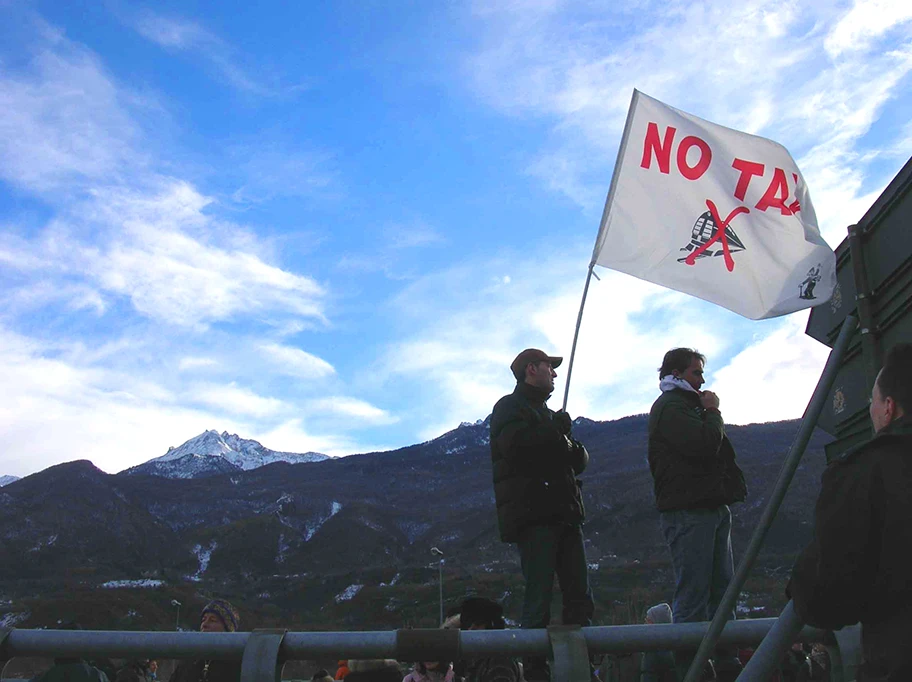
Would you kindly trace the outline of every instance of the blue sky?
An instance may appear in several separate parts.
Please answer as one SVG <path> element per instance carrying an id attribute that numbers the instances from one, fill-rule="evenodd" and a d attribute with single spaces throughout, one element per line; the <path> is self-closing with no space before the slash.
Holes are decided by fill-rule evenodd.
<path id="1" fill-rule="evenodd" d="M 787 145 L 806 177 L 824 236 L 835 246 L 912 153 L 912 10 L 907 2 L 654 2 L 602 3 L 546 1 L 487 3 L 357 2 L 274 4 L 0 2 L 0 332 L 0 474 L 24 475 L 58 462 L 85 457 L 111 473 L 156 456 L 208 428 L 235 432 L 277 449 L 341 455 L 409 445 L 486 416 L 498 397 L 512 389 L 509 361 L 527 345 L 569 356 L 576 310 L 633 87 L 686 111 Z M 667 347 L 693 345 L 708 354 L 708 385 L 720 394 L 725 418 L 737 424 L 801 416 L 827 352 L 802 334 L 806 313 L 760 323 L 607 270 L 590 291 L 569 403 L 570 413 L 605 420 L 647 410 L 657 392 L 655 370 Z"/>

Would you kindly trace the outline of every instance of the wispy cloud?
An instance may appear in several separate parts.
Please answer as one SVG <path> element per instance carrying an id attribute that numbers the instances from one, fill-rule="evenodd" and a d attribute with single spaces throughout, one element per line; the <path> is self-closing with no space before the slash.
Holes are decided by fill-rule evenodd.
<path id="1" fill-rule="evenodd" d="M 398 418 L 386 411 L 360 399 L 343 396 L 333 396 L 308 402 L 308 409 L 318 414 L 325 413 L 351 419 L 358 423 L 365 425 L 376 425 L 397 423 Z"/>
<path id="2" fill-rule="evenodd" d="M 701 4 L 639 2 L 635 7 L 562 3 L 475 5 L 481 40 L 478 50 L 467 58 L 466 74 L 484 100 L 511 116 L 541 118 L 553 122 L 551 134 L 527 169 L 551 189 L 564 194 L 588 210 L 596 211 L 605 194 L 631 91 L 635 87 L 666 102 L 719 123 L 774 138 L 793 150 L 808 180 L 826 237 L 839 242 L 846 224 L 858 218 L 857 209 L 869 199 L 865 189 L 869 173 L 876 173 L 882 187 L 897 167 L 872 166 L 877 156 L 865 153 L 864 137 L 892 98 L 908 99 L 901 86 L 912 67 L 912 10 L 897 2 L 814 3 L 800 7 L 788 2 L 729 3 L 715 0 Z M 633 24 L 635 31 L 618 29 Z"/>
<path id="3" fill-rule="evenodd" d="M 260 345 L 260 350 L 266 358 L 273 363 L 275 371 L 292 376 L 304 378 L 316 378 L 325 377 L 335 374 L 335 370 L 333 366 L 321 358 L 298 348 L 272 343 Z"/>
<path id="4" fill-rule="evenodd" d="M 137 99 L 123 96 L 95 55 L 84 48 L 60 38 L 53 43 L 46 42 L 36 49 L 26 69 L 16 72 L 0 67 L 0 108 L 4 113 L 0 120 L 0 178 L 15 186 L 28 191 L 72 193 L 74 181 L 81 190 L 91 181 L 116 182 L 126 165 L 134 169 L 146 165 L 148 159 L 135 148 L 140 130 L 128 112 Z"/>
<path id="5" fill-rule="evenodd" d="M 206 357 L 200 357 L 188 356 L 180 359 L 179 364 L 179 371 L 185 371 L 208 367 L 213 367 L 218 365 L 218 363 L 215 359 Z"/>
<path id="6" fill-rule="evenodd" d="M 252 391 L 232 383 L 227 385 L 211 384 L 200 384 L 191 386 L 188 391 L 189 402 L 197 402 L 202 404 L 230 414 L 258 418 L 268 417 L 284 411 L 286 407 L 283 401 L 258 395 Z"/>
<path id="7" fill-rule="evenodd" d="M 264 79 L 261 70 L 242 64 L 243 58 L 239 51 L 224 40 L 194 21 L 174 16 L 168 16 L 146 9 L 131 19 L 129 23 L 145 38 L 169 51 L 194 54 L 202 58 L 219 78 L 236 89 L 253 95 L 270 97 L 291 95 L 306 89 L 307 84 L 284 85 L 278 82 L 278 78 Z"/>

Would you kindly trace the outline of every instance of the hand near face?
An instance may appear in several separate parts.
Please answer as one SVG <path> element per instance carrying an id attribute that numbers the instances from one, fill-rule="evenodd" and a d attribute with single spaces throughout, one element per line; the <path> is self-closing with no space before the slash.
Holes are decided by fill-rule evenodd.
<path id="1" fill-rule="evenodd" d="M 701 392 L 700 400 L 702 405 L 705 409 L 713 409 L 718 410 L 720 403 L 719 397 L 711 391 L 707 390 Z"/>

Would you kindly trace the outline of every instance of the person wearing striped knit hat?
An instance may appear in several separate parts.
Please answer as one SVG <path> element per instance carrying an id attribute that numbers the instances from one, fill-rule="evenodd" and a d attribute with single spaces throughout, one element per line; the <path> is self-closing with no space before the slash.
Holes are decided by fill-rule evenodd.
<path id="1" fill-rule="evenodd" d="M 241 661 L 231 661 L 210 659 L 181 662 L 175 669 L 171 676 L 169 682 L 240 682 L 241 666 Z M 203 608 L 200 618 L 200 632 L 217 633 L 236 632 L 240 624 L 240 615 L 236 608 L 229 602 L 223 599 L 213 599 Z"/>

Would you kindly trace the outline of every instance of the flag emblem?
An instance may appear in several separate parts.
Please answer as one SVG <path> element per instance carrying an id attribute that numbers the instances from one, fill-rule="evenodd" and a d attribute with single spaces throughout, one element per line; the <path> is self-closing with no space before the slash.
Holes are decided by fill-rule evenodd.
<path id="1" fill-rule="evenodd" d="M 692 264 L 698 259 L 706 257 L 723 256 L 727 247 L 728 253 L 736 253 L 746 249 L 745 245 L 731 226 L 726 226 L 724 230 L 724 242 L 719 235 L 719 228 L 711 211 L 706 211 L 699 216 L 693 225 L 690 243 L 680 249 L 680 251 L 686 251 L 688 255 L 677 258 L 678 262 Z M 718 243 L 718 247 L 714 250 L 708 247 Z"/>

